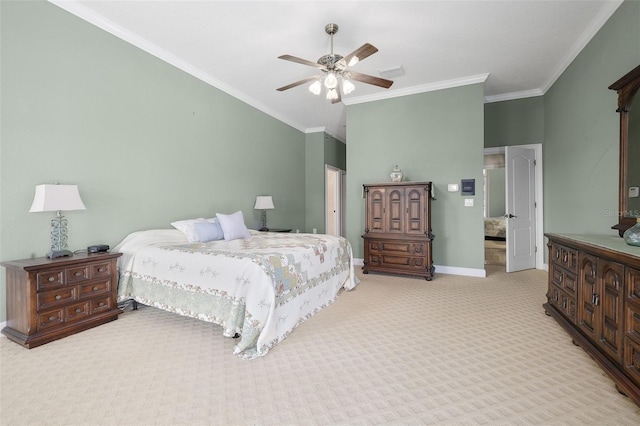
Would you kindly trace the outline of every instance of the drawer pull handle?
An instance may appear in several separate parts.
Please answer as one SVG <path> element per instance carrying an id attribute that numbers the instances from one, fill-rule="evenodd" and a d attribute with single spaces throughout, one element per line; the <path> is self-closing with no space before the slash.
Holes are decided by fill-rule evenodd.
<path id="1" fill-rule="evenodd" d="M 54 316 L 50 316 L 48 319 L 50 320 L 48 321 L 52 321 L 56 319 L 55 318 Z"/>
<path id="2" fill-rule="evenodd" d="M 93 289 L 93 291 L 96 291 L 100 288 L 98 286 L 94 286 Z"/>
<path id="3" fill-rule="evenodd" d="M 75 272 L 75 276 L 78 277 L 82 275 L 82 273 L 78 271 L 79 272 Z"/>
<path id="4" fill-rule="evenodd" d="M 76 313 L 80 313 L 81 311 L 80 307 L 79 309 L 78 307 L 75 311 Z"/>
<path id="5" fill-rule="evenodd" d="M 105 302 L 100 302 L 99 305 L 100 307 L 105 306 Z"/>
<path id="6" fill-rule="evenodd" d="M 55 298 L 57 300 L 59 300 L 63 297 L 60 295 L 56 295 Z"/>
<path id="7" fill-rule="evenodd" d="M 562 284 L 563 280 L 564 274 L 561 273 L 559 276 L 559 284 Z"/>
<path id="8" fill-rule="evenodd" d="M 51 282 L 52 282 L 56 279 L 53 277 L 49 277 L 48 281 Z"/>
<path id="9" fill-rule="evenodd" d="M 106 270 L 103 268 L 98 268 L 98 272 L 103 272 Z"/>

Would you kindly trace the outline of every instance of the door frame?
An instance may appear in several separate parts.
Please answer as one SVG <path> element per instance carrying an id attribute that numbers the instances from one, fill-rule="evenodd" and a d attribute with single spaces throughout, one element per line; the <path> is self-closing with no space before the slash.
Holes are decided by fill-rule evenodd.
<path id="1" fill-rule="evenodd" d="M 536 144 L 512 145 L 522 148 L 531 149 L 535 151 L 535 159 L 536 163 L 535 170 L 535 200 L 536 206 L 535 210 L 536 236 L 536 269 L 547 270 L 544 260 L 546 247 L 544 239 L 544 232 L 543 225 L 544 221 L 543 190 L 543 150 L 542 143 Z M 498 147 L 484 148 L 484 154 L 503 154 L 505 151 L 505 146 Z"/>

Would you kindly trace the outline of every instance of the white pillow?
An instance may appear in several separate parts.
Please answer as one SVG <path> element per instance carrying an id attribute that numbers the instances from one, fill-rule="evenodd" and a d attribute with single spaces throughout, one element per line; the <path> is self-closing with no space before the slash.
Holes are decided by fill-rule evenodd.
<path id="1" fill-rule="evenodd" d="M 224 239 L 227 241 L 239 239 L 249 238 L 251 235 L 245 224 L 242 211 L 238 211 L 230 215 L 228 215 L 217 213 L 216 214 L 224 235 Z"/>
<path id="2" fill-rule="evenodd" d="M 198 218 L 196 219 L 185 220 L 173 222 L 172 221 L 171 225 L 182 232 L 187 238 L 188 242 L 192 243 L 200 241 L 198 234 L 195 228 L 195 223 L 210 223 L 203 218 Z"/>

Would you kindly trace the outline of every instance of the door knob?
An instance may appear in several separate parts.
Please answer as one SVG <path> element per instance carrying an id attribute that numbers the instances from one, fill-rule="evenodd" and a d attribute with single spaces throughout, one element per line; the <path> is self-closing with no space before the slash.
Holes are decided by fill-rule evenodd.
<path id="1" fill-rule="evenodd" d="M 505 214 L 505 216 L 503 217 L 508 218 L 516 218 L 517 216 L 510 214 Z"/>

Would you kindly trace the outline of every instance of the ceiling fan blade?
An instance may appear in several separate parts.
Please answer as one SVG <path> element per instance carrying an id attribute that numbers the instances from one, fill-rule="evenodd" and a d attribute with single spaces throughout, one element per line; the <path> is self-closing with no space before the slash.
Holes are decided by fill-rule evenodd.
<path id="1" fill-rule="evenodd" d="M 359 62 L 360 61 L 377 52 L 378 50 L 376 47 L 368 43 L 366 43 L 357 49 L 340 60 L 337 64 L 343 68 L 348 65 L 352 58 L 357 57 Z"/>
<path id="2" fill-rule="evenodd" d="M 326 68 L 322 65 L 318 64 L 317 62 L 313 62 L 305 59 L 300 58 L 290 55 L 282 55 L 277 58 L 281 59 L 286 60 L 294 62 L 313 67 L 321 69 L 325 69 Z"/>
<path id="3" fill-rule="evenodd" d="M 320 75 L 314 75 L 316 76 L 311 76 L 282 87 L 278 88 L 277 91 L 284 91 L 294 87 L 296 87 L 303 84 L 318 78 L 322 76 Z"/>
<path id="4" fill-rule="evenodd" d="M 393 81 L 373 76 L 352 71 L 348 71 L 348 72 L 344 74 L 349 74 L 348 78 L 365 83 L 374 85 L 385 88 L 389 88 L 393 83 Z"/>

